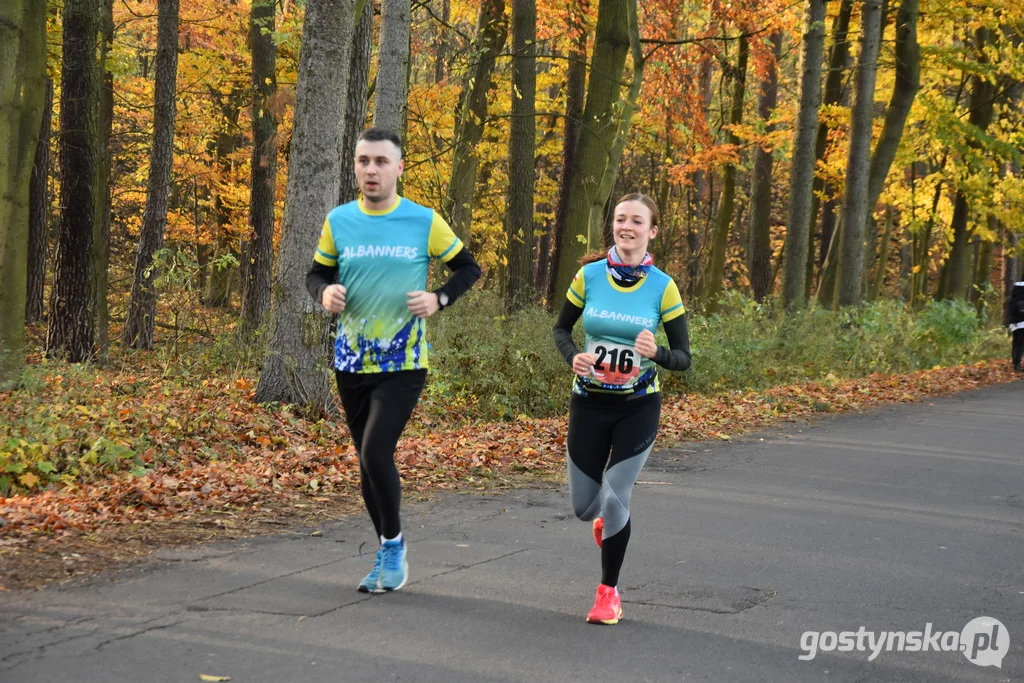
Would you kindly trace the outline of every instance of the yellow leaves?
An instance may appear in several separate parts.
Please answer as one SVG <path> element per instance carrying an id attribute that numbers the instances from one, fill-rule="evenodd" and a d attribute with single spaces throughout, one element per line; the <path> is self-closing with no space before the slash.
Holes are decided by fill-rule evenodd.
<path id="1" fill-rule="evenodd" d="M 29 489 L 33 488 L 40 483 L 40 478 L 33 473 L 29 472 L 24 474 L 23 474 L 18 478 L 20 483 L 26 488 Z"/>

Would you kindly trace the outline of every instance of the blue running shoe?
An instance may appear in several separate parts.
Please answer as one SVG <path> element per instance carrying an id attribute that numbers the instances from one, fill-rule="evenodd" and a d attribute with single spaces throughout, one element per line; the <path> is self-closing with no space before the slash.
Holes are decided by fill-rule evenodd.
<path id="1" fill-rule="evenodd" d="M 380 588 L 385 591 L 391 591 L 400 589 L 406 584 L 408 577 L 408 564 L 406 555 L 407 547 L 404 539 L 397 541 L 386 541 L 382 544 L 381 549 L 383 556 L 380 575 Z"/>
<path id="2" fill-rule="evenodd" d="M 381 576 L 382 561 L 384 554 L 383 548 L 379 548 L 377 552 L 374 566 L 370 573 L 366 575 L 358 585 L 358 591 L 365 593 L 374 593 L 382 591 L 381 584 Z"/>

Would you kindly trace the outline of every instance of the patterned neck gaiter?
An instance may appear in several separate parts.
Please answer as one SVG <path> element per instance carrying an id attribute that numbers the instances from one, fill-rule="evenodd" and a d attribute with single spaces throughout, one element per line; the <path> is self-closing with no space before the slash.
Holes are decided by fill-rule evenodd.
<path id="1" fill-rule="evenodd" d="M 653 259 L 650 253 L 646 252 L 640 264 L 636 265 L 630 265 L 623 263 L 617 252 L 616 247 L 612 246 L 608 253 L 607 260 L 607 265 L 608 271 L 616 280 L 627 284 L 631 284 L 637 282 L 648 274 L 653 264 Z"/>

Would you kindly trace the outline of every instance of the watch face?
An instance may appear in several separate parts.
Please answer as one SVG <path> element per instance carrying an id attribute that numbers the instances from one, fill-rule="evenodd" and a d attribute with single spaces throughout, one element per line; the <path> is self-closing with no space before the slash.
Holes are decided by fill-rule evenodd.
<path id="1" fill-rule="evenodd" d="M 443 307 L 447 306 L 449 302 L 449 296 L 445 293 L 439 293 L 438 298 L 439 304 Z"/>

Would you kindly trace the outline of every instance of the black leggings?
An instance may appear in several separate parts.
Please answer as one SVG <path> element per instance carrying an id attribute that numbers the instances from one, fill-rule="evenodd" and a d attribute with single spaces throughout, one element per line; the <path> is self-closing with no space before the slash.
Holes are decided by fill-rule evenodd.
<path id="1" fill-rule="evenodd" d="M 1021 364 L 1024 359 L 1024 328 L 1020 328 L 1013 331 L 1012 336 L 1012 357 L 1014 365 L 1017 366 Z"/>
<path id="2" fill-rule="evenodd" d="M 393 457 L 398 440 L 416 405 L 425 383 L 427 370 L 419 370 L 373 373 L 352 373 L 336 371 L 336 378 L 346 421 L 359 457 L 361 490 L 364 501 L 378 536 L 394 539 L 400 532 L 401 480 Z"/>
<path id="3" fill-rule="evenodd" d="M 602 516 L 604 523 L 602 547 L 602 584 L 617 586 L 631 531 L 629 506 L 632 489 L 652 449 L 659 425 L 661 401 L 659 392 L 631 400 L 573 395 L 570 404 L 567 444 L 570 493 L 575 515 L 586 522 Z"/>

